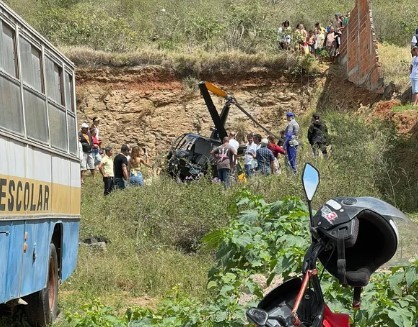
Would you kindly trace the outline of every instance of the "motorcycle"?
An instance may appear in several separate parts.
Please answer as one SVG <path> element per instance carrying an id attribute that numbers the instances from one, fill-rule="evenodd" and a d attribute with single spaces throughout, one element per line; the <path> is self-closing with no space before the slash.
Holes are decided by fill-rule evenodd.
<path id="1" fill-rule="evenodd" d="M 409 219 L 400 211 L 391 205 L 381 200 L 370 197 L 338 197 L 327 201 L 314 216 L 312 210 L 312 200 L 320 183 L 320 174 L 315 167 L 307 162 L 302 175 L 302 182 L 308 206 L 310 220 L 311 244 L 304 256 L 301 277 L 295 277 L 285 282 L 266 295 L 257 306 L 246 310 L 247 319 L 259 327 L 292 326 L 309 327 L 350 327 L 350 315 L 332 312 L 326 303 L 321 288 L 320 279 L 317 267 L 318 259 L 329 273 L 338 279 L 341 285 L 354 287 L 352 307 L 359 310 L 362 288 L 369 283 L 370 275 L 387 262 L 402 259 L 406 254 L 406 249 L 397 252 L 398 247 L 404 247 L 400 242 L 401 237 L 411 226 Z M 409 246 L 407 251 L 416 251 L 416 247 Z"/>

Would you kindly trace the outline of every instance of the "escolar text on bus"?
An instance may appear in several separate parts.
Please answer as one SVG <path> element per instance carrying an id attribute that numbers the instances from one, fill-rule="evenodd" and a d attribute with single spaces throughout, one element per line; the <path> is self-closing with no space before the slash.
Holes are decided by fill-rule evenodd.
<path id="1" fill-rule="evenodd" d="M 27 181 L 3 178 L 0 178 L 0 212 L 20 213 L 27 212 L 44 212 L 49 210 L 50 190 L 49 185 Z"/>

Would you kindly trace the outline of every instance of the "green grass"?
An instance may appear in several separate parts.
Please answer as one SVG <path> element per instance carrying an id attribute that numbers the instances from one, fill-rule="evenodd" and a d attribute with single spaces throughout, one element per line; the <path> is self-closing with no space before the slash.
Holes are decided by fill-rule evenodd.
<path id="1" fill-rule="evenodd" d="M 413 104 L 409 104 L 407 105 L 402 105 L 394 106 L 392 109 L 393 112 L 401 112 L 412 111 L 416 112 L 418 111 L 418 107 L 416 106 L 411 105 Z"/>
<path id="2" fill-rule="evenodd" d="M 386 84 L 392 82 L 397 86 L 398 90 L 403 90 L 407 89 L 410 85 L 409 70 L 411 57 L 410 48 L 408 47 L 401 47 L 391 44 L 385 42 L 378 45 L 378 50 L 379 58 L 382 63 L 382 70 Z"/>

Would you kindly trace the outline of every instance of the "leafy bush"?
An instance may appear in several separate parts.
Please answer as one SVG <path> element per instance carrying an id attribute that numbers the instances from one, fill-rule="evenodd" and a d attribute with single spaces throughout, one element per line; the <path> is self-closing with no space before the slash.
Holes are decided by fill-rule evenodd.
<path id="1" fill-rule="evenodd" d="M 198 300 L 185 294 L 179 288 L 175 288 L 153 309 L 137 307 L 129 308 L 124 317 L 118 318 L 114 317 L 111 310 L 95 301 L 83 307 L 81 311 L 67 315 L 67 320 L 77 327 L 107 326 L 112 323 L 116 326 L 187 326 L 246 326 L 245 309 L 254 305 L 256 300 L 261 298 L 262 294 L 260 287 L 253 279 L 254 273 L 262 271 L 274 271 L 281 274 L 285 277 L 300 270 L 304 252 L 308 245 L 307 213 L 305 205 L 298 199 L 290 198 L 274 203 L 267 203 L 260 197 L 245 191 L 237 203 L 240 213 L 228 226 L 220 232 L 208 234 L 205 239 L 208 244 L 217 247 L 217 262 L 209 277 L 208 287 L 210 295 L 204 300 Z M 412 322 L 418 318 L 418 313 L 416 300 L 418 293 L 418 261 L 409 266 L 392 268 L 388 271 L 376 273 L 364 291 L 363 300 L 366 305 L 357 313 L 356 320 L 359 327 L 374 325 L 392 327 L 413 326 Z M 326 274 L 322 282 L 324 293 L 328 303 L 335 309 L 340 310 L 349 307 L 350 294 L 348 288 L 341 288 L 335 279 Z M 241 300 L 244 294 L 254 295 L 246 302 Z"/>
<path id="2" fill-rule="evenodd" d="M 115 313 L 112 308 L 106 306 L 101 303 L 96 298 L 90 303 L 83 305 L 80 311 L 71 313 L 69 312 L 66 313 L 67 320 L 72 326 L 77 327 L 120 327 L 125 325 L 123 320 L 116 317 Z"/>
<path id="3" fill-rule="evenodd" d="M 275 274 L 279 274 L 286 278 L 296 271 L 300 271 L 304 254 L 309 245 L 307 236 L 310 231 L 306 205 L 296 198 L 287 198 L 268 205 L 260 196 L 255 196 L 247 191 L 243 191 L 242 196 L 237 205 L 241 210 L 236 220 L 232 221 L 229 227 L 220 231 L 214 231 L 205 236 L 203 242 L 218 247 L 216 256 L 217 264 L 212 274 L 219 271 L 227 272 L 231 269 L 244 269 L 252 273 L 271 273 L 270 280 Z"/>
<path id="4" fill-rule="evenodd" d="M 396 266 L 389 269 L 376 272 L 371 277 L 370 283 L 365 287 L 362 293 L 362 305 L 360 310 L 354 312 L 354 317 L 356 322 L 356 326 L 363 327 L 372 326 L 395 327 L 413 327 L 418 319 L 418 305 L 416 300 L 418 297 L 418 261 L 416 260 L 409 265 L 403 266 Z M 321 283 L 325 296 L 328 300 L 328 304 L 335 309 L 344 311 L 351 306 L 351 289 L 339 286 L 331 276 L 327 275 Z"/>

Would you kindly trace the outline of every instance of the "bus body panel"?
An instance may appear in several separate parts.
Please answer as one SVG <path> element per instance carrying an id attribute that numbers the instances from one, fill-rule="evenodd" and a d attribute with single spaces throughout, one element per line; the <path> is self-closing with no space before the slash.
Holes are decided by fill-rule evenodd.
<path id="1" fill-rule="evenodd" d="M 7 264 L 9 253 L 9 243 L 10 237 L 11 227 L 8 222 L 0 221 L 0 303 L 3 303 L 2 299 L 4 299 L 6 295 L 6 278 L 8 270 L 7 268 Z"/>
<path id="2" fill-rule="evenodd" d="M 35 290 L 40 290 L 44 288 L 46 284 L 46 280 L 48 273 L 49 247 L 50 241 L 50 228 L 47 220 L 37 221 L 29 220 L 25 222 L 26 251 L 22 250 L 22 261 L 23 261 L 21 273 L 21 283 L 19 296 L 27 295 L 31 293 Z"/>
<path id="3" fill-rule="evenodd" d="M 6 259 L 7 272 L 5 278 L 4 298 L 10 299 L 19 297 L 20 284 L 20 280 L 22 269 L 22 253 L 24 242 L 24 231 L 25 227 L 24 222 L 20 221 L 13 221 L 10 225 L 10 233 L 8 236 L 8 255 Z"/>
<path id="4" fill-rule="evenodd" d="M 56 245 L 62 248 L 62 263 L 61 280 L 64 281 L 70 276 L 75 269 L 77 262 L 78 249 L 79 219 L 68 219 L 53 221 L 50 219 L 32 220 L 22 221 L 15 220 L 11 223 L 7 221 L 0 221 L 0 256 L 2 264 L 0 266 L 0 303 L 4 303 L 12 299 L 27 295 L 45 288 L 48 274 L 49 247 L 56 224 L 61 224 L 63 229 L 62 245 Z"/>
<path id="5" fill-rule="evenodd" d="M 61 280 L 64 281 L 70 276 L 75 269 L 77 264 L 79 233 L 79 220 L 71 220 L 63 224 L 63 244 L 62 261 L 62 265 Z"/>
<path id="6" fill-rule="evenodd" d="M 15 299 L 43 289 L 46 285 L 48 274 L 49 248 L 56 225 L 60 224 L 62 233 L 59 237 L 61 243 L 55 246 L 61 249 L 60 277 L 62 281 L 66 280 L 75 269 L 77 263 L 78 247 L 80 200 L 81 191 L 79 162 L 65 158 L 30 145 L 26 145 L 0 134 L 0 153 L 8 154 L 0 162 L 0 304 Z"/>

